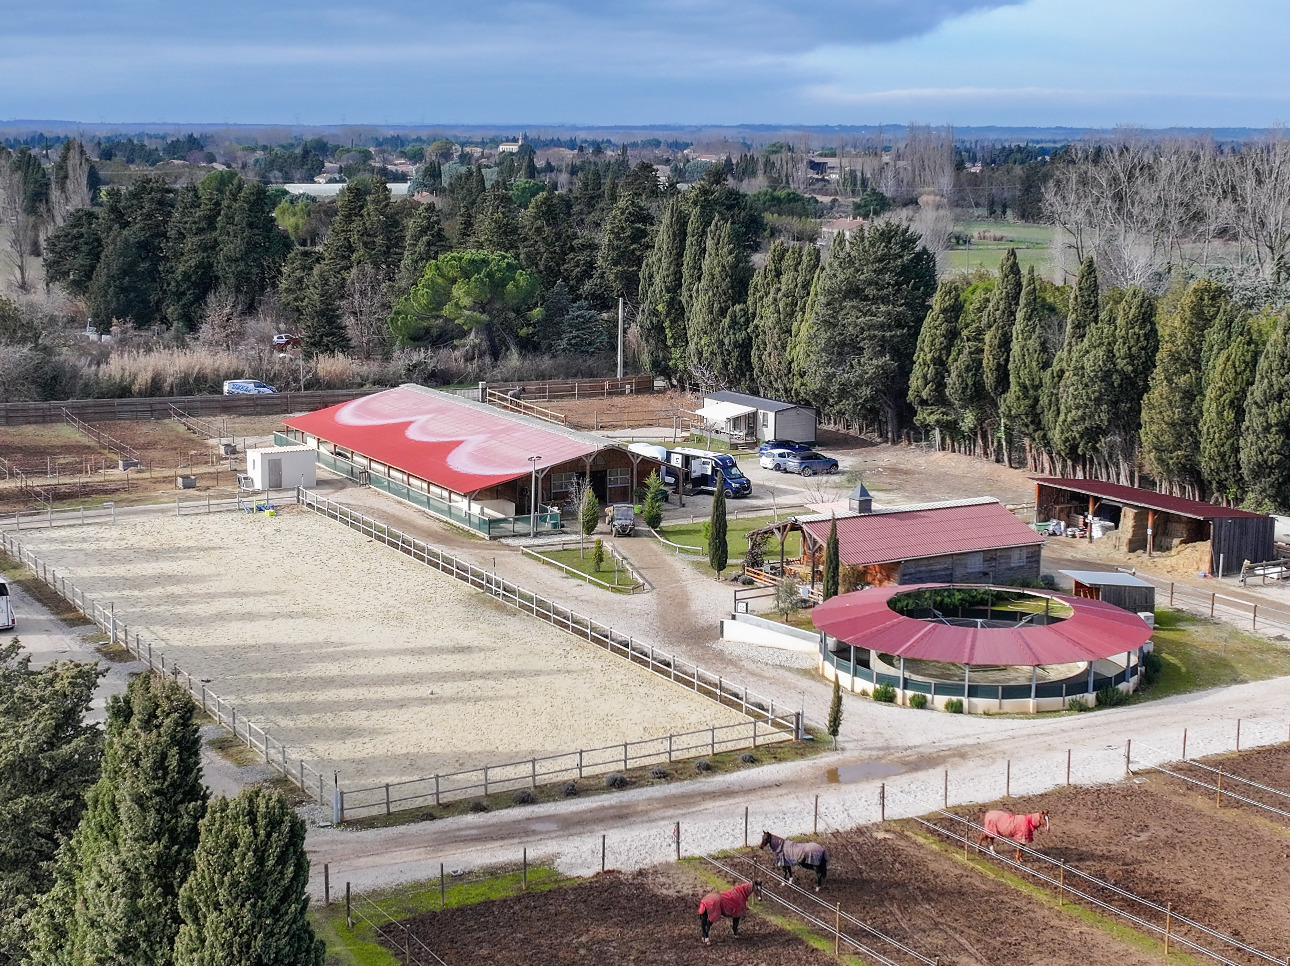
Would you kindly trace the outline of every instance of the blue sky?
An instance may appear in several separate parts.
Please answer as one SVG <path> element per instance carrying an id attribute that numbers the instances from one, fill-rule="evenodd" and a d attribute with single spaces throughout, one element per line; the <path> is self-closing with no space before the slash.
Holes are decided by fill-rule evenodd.
<path id="1" fill-rule="evenodd" d="M 330 0 L 234 0 L 202 5 L 166 0 L 0 0 L 5 26 L 0 44 L 0 117 L 117 122 L 269 123 L 788 124 L 954 123 L 958 125 L 1185 126 L 1267 126 L 1290 118 L 1290 61 L 1280 49 L 1290 18 L 1285 0 L 810 0 L 528 0 L 386 1 L 374 6 Z"/>

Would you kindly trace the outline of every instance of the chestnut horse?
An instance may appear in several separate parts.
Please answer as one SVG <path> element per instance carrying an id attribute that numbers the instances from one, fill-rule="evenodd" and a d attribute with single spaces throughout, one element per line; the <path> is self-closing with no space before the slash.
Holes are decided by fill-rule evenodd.
<path id="1" fill-rule="evenodd" d="M 1026 814 L 1014 814 L 999 810 L 990 810 L 985 813 L 982 824 L 984 828 L 978 842 L 978 849 L 989 839 L 991 851 L 995 852 L 995 842 L 1001 838 L 1011 839 L 1018 843 L 1015 860 L 1021 862 L 1021 845 L 1028 845 L 1033 842 L 1035 833 L 1041 826 L 1046 830 L 1050 828 L 1048 811 Z"/>

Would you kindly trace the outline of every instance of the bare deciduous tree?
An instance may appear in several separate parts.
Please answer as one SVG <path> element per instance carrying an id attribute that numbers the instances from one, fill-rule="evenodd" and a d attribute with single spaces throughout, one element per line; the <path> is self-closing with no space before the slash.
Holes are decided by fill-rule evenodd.
<path id="1" fill-rule="evenodd" d="M 347 280 L 342 306 L 346 326 L 354 349 L 365 359 L 384 355 L 389 343 L 388 321 L 391 305 L 387 280 L 385 274 L 367 263 L 354 266 Z"/>
<path id="2" fill-rule="evenodd" d="M 19 291 L 26 292 L 31 288 L 30 263 L 38 249 L 41 218 L 26 210 L 23 175 L 17 166 L 11 163 L 12 157 L 7 151 L 0 151 L 0 230 L 3 234 L 6 259 L 14 270 L 14 284 Z"/>
<path id="3" fill-rule="evenodd" d="M 245 342 L 247 321 L 239 310 L 239 302 L 237 294 L 221 286 L 210 293 L 205 302 L 203 318 L 199 331 L 199 341 L 203 346 L 231 353 Z"/>

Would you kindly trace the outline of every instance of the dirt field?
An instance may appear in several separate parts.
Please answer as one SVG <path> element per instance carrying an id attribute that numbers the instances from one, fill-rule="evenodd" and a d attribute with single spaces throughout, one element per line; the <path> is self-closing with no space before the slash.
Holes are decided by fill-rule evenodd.
<path id="1" fill-rule="evenodd" d="M 864 828 L 820 838 L 831 854 L 826 898 L 873 927 L 948 966 L 997 964 L 1047 966 L 1054 963 L 1114 963 L 1126 966 L 1153 960 L 1089 925 L 980 872 L 897 831 Z"/>
<path id="2" fill-rule="evenodd" d="M 1290 957 L 1290 922 L 1285 911 L 1290 905 L 1290 828 L 1273 824 L 1277 817 L 1252 809 L 1216 808 L 1213 796 L 1161 773 L 1146 773 L 1127 783 L 1083 789 L 1064 789 L 1004 806 L 1018 812 L 1050 811 L 1052 829 L 1037 836 L 1036 849 L 1158 904 L 1172 903 L 1174 911 L 1281 958 Z M 1265 777 L 1286 786 L 1286 749 L 1225 758 L 1236 774 Z M 961 812 L 979 822 L 983 808 L 979 808 Z"/>
<path id="3" fill-rule="evenodd" d="M 682 413 L 691 413 L 703 403 L 700 397 L 679 392 L 670 391 L 659 393 L 646 393 L 582 399 L 566 399 L 546 401 L 536 397 L 525 399 L 533 405 L 568 415 L 571 426 L 589 430 L 661 426 L 672 427 L 673 417 Z"/>
<path id="4" fill-rule="evenodd" d="M 201 678 L 292 749 L 291 756 L 340 771 L 342 784 L 351 788 L 739 722 L 741 716 L 491 600 L 453 580 L 321 517 L 291 509 L 275 518 L 228 513 L 207 516 L 152 516 L 104 526 L 75 526 L 23 533 L 24 542 L 94 596 L 115 602 L 119 619 L 165 644 L 166 660 Z"/>
<path id="5" fill-rule="evenodd" d="M 457 966 L 484 964 L 495 966 L 605 966 L 609 964 L 639 964 L 643 966 L 685 966 L 700 962 L 717 966 L 791 966 L 837 962 L 755 913 L 741 921 L 739 939 L 732 938 L 728 919 L 713 927 L 711 946 L 701 945 L 696 913 L 699 898 L 713 888 L 683 869 L 645 871 L 626 875 L 611 872 L 570 887 L 426 914 L 413 921 L 412 931 L 447 962 Z"/>

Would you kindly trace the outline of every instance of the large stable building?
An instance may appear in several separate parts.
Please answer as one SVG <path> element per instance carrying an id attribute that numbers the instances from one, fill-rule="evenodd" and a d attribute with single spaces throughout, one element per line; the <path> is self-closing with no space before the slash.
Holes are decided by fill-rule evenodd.
<path id="1" fill-rule="evenodd" d="M 560 528 L 560 512 L 580 480 L 587 480 L 601 503 L 631 502 L 637 483 L 659 464 L 655 459 L 626 450 L 609 439 L 492 406 L 457 395 L 414 385 L 405 385 L 287 420 L 287 442 L 314 446 L 320 465 L 375 487 L 491 538 Z M 536 522 L 529 516 L 536 501 Z"/>
<path id="2" fill-rule="evenodd" d="M 1059 520 L 1070 526 L 1084 526 L 1089 518 L 1105 520 L 1116 529 L 1122 551 L 1152 553 L 1173 550 L 1186 544 L 1210 543 L 1210 572 L 1220 575 L 1240 571 L 1245 560 L 1255 563 L 1273 560 L 1275 519 L 1265 514 L 1180 498 L 1157 492 L 1095 480 L 1054 478 L 1036 478 L 1036 517 L 1038 521 Z"/>

